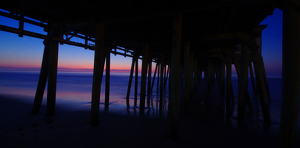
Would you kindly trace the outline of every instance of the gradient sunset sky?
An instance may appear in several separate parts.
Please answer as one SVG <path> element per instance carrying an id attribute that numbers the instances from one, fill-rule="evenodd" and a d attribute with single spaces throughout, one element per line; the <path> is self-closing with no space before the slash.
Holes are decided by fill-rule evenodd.
<path id="1" fill-rule="evenodd" d="M 44 49 L 43 40 L 26 36 L 20 37 L 16 34 L 0 31 L 0 71 L 20 70 L 23 71 L 39 71 L 41 64 Z M 262 38 L 262 56 L 263 56 L 267 74 L 268 77 L 281 77 L 282 61 L 282 11 L 278 9 L 274 9 L 273 15 L 268 16 L 261 24 L 269 26 L 263 31 Z M 92 71 L 93 67 L 94 52 L 83 48 L 64 44 L 65 45 L 59 45 L 58 65 L 59 71 Z M 111 66 L 112 72 L 124 71 L 128 72 L 131 66 L 132 59 L 119 56 L 111 55 Z M 0 16 L 0 24 L 12 27 L 18 28 L 18 21 Z M 38 27 L 25 23 L 23 29 L 43 34 L 46 34 L 41 27 Z M 72 38 L 72 41 L 83 42 L 84 40 Z M 141 65 L 141 61 L 139 61 L 139 65 Z"/>

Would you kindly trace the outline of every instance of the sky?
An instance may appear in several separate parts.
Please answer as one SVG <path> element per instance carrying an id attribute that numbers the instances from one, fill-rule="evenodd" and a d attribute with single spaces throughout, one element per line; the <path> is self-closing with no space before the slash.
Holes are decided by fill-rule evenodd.
<path id="1" fill-rule="evenodd" d="M 44 47 L 43 40 L 26 36 L 20 37 L 16 34 L 0 31 L 0 71 L 8 71 L 12 70 L 27 71 L 39 71 L 41 65 Z M 266 69 L 267 77 L 281 77 L 282 61 L 282 11 L 278 9 L 274 9 L 273 15 L 270 15 L 263 21 L 260 24 L 269 26 L 262 31 L 262 56 L 263 56 Z M 64 44 L 65 45 L 59 45 L 58 62 L 58 71 L 74 71 L 91 72 L 93 68 L 94 52 L 83 48 Z M 111 72 L 129 72 L 132 59 L 119 56 L 111 55 Z M 18 21 L 0 16 L 0 24 L 12 27 L 18 28 Z M 24 25 L 24 30 L 32 31 L 43 34 L 46 34 L 41 27 L 37 27 L 26 23 Z M 70 40 L 78 42 L 84 42 L 83 40 L 74 37 Z M 139 70 L 141 69 L 140 64 L 139 65 Z M 142 63 L 140 59 L 139 63 Z"/>
<path id="2" fill-rule="evenodd" d="M 264 62 L 266 70 L 266 73 L 268 77 L 281 77 L 282 73 L 281 74 L 282 68 L 282 23 L 283 15 L 282 10 L 276 9 L 273 11 L 273 15 L 270 15 L 259 24 L 264 25 L 268 25 L 267 28 L 262 31 L 262 55 Z"/>
<path id="3" fill-rule="evenodd" d="M 43 55 L 44 47 L 43 40 L 41 39 L 26 36 L 20 37 L 16 34 L 0 31 L 0 70 L 21 70 L 19 71 L 34 70 L 39 71 L 41 64 Z M 85 50 L 84 48 L 68 45 L 67 44 L 61 45 L 59 43 L 58 64 L 58 71 L 92 71 L 93 67 L 94 57 L 94 51 L 89 50 Z M 111 55 L 111 71 L 122 71 L 130 69 L 131 65 L 131 58 L 126 58 L 123 56 L 118 56 Z M 18 28 L 18 21 L 4 17 L 0 16 L 0 24 L 16 28 Z M 46 35 L 46 32 L 43 31 L 43 28 L 39 27 L 29 24 L 25 23 L 24 26 L 24 30 L 33 31 L 42 34 Z M 83 42 L 85 40 L 74 37 L 70 41 Z"/>

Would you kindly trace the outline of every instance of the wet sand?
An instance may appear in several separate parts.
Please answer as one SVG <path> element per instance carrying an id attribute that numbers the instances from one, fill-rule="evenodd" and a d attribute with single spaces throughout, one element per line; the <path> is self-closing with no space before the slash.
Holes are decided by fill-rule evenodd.
<path id="1" fill-rule="evenodd" d="M 168 135 L 169 131 L 169 122 L 167 118 L 155 119 L 146 117 L 142 118 L 125 115 L 121 115 L 109 113 L 100 113 L 100 125 L 93 127 L 89 125 L 90 111 L 75 111 L 59 112 L 53 117 L 46 117 L 44 111 L 37 115 L 30 115 L 32 105 L 18 101 L 22 96 L 0 95 L 0 109 L 1 113 L 0 120 L 0 147 L 54 147 L 153 147 L 246 147 L 278 147 L 278 133 L 279 125 L 273 123 L 270 128 L 263 126 L 262 121 L 258 120 L 253 120 L 238 124 L 234 117 L 227 120 L 216 115 L 224 113 L 221 109 L 217 110 L 213 106 L 206 107 L 205 112 L 201 115 L 196 112 L 188 115 L 180 114 L 179 125 L 179 140 L 171 140 Z M 43 105 L 41 110 L 46 110 Z"/>

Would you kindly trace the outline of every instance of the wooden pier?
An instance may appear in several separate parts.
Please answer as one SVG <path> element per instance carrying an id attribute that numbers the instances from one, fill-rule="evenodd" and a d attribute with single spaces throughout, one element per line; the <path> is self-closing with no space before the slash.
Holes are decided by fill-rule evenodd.
<path id="1" fill-rule="evenodd" d="M 261 55 L 261 31 L 268 26 L 258 24 L 277 8 L 283 10 L 283 40 L 282 105 L 279 147 L 295 147 L 299 105 L 300 57 L 300 2 L 296 0 L 244 0 L 180 1 L 167 0 L 163 1 L 117 1 L 113 0 L 97 2 L 87 0 L 83 1 L 51 0 L 40 1 L 22 0 L 1 2 L 0 8 L 6 11 L 0 11 L 0 15 L 14 19 L 19 21 L 19 28 L 8 26 L 0 25 L 0 30 L 17 34 L 21 37 L 27 36 L 44 39 L 44 52 L 38 85 L 32 110 L 32 114 L 39 114 L 47 81 L 47 116 L 55 116 L 55 111 L 58 49 L 58 44 L 67 44 L 80 47 L 94 51 L 94 64 L 91 105 L 91 115 L 90 124 L 94 126 L 99 124 L 99 108 L 101 84 L 104 66 L 106 63 L 105 110 L 109 110 L 110 53 L 131 57 L 132 61 L 130 76 L 126 98 L 127 108 L 138 106 L 137 100 L 139 99 L 140 116 L 144 115 L 145 105 L 149 105 L 149 96 L 153 88 L 154 81 L 157 81 L 157 88 L 160 93 L 160 111 L 162 111 L 163 91 L 167 84 L 165 80 L 169 79 L 170 93 L 169 107 L 170 117 L 170 134 L 172 139 L 178 139 L 178 132 L 179 110 L 183 110 L 186 115 L 190 112 L 189 106 L 197 99 L 194 95 L 203 73 L 207 83 L 208 92 L 209 94 L 216 83 L 219 87 L 221 92 L 221 100 L 226 101 L 226 118 L 232 115 L 230 108 L 234 103 L 234 98 L 231 77 L 233 64 L 237 72 L 239 81 L 238 100 L 238 120 L 243 122 L 246 117 L 246 113 L 253 112 L 254 108 L 249 96 L 248 87 L 248 77 L 250 73 L 255 98 L 259 99 L 265 125 L 272 124 L 268 104 L 271 99 L 263 59 Z M 24 23 L 43 27 L 47 35 L 40 34 L 29 30 L 24 30 Z M 138 59 L 142 59 L 140 95 L 137 97 Z M 134 104 L 129 104 L 129 95 L 134 74 L 135 74 L 134 97 Z M 183 82 L 184 91 L 183 104 L 179 100 L 179 89 Z M 157 63 L 153 77 L 151 76 L 152 62 Z M 84 39 L 82 43 L 72 41 L 72 37 Z"/>

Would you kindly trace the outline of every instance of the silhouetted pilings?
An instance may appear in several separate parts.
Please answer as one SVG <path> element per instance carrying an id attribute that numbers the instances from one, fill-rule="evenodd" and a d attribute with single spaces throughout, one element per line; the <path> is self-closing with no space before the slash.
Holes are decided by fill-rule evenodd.
<path id="1" fill-rule="evenodd" d="M 136 58 L 133 58 L 132 61 L 131 69 L 130 74 L 128 85 L 127 93 L 126 97 L 126 101 L 127 109 L 131 108 L 130 107 L 129 101 L 129 97 L 131 89 L 132 80 L 133 76 L 134 66 Z"/>
<path id="2" fill-rule="evenodd" d="M 231 110 L 231 106 L 235 103 L 230 103 L 234 101 L 234 98 L 232 98 L 233 94 L 232 89 L 232 60 L 231 56 L 228 55 L 226 59 L 226 67 L 227 71 L 226 78 L 226 116 L 229 117 L 230 117 L 232 111 Z"/>
<path id="3" fill-rule="evenodd" d="M 198 91 L 197 90 L 198 82 L 199 73 L 198 75 L 198 61 L 197 57 L 195 57 L 194 62 L 194 75 L 195 79 L 194 77 L 195 84 L 194 82 L 194 90 Z"/>
<path id="4" fill-rule="evenodd" d="M 299 95 L 300 67 L 299 69 L 300 61 L 300 46 L 299 42 L 300 38 L 300 13 L 299 8 L 300 6 L 299 1 L 293 0 L 286 0 L 283 9 L 283 31 L 282 54 L 282 94 L 281 113 L 280 126 L 279 147 L 282 148 L 291 147 L 296 147 L 297 127 L 297 123 L 299 111 Z"/>
<path id="5" fill-rule="evenodd" d="M 171 67 L 171 73 L 170 77 L 171 79 L 170 83 L 172 84 L 171 91 L 169 110 L 170 114 L 170 137 L 173 139 L 178 139 L 178 126 L 179 106 L 179 88 L 180 66 L 179 68 L 180 62 L 180 52 L 181 42 L 182 22 L 182 13 L 183 12 L 179 11 L 174 15 L 173 28 L 172 47 L 172 55 L 171 60 L 172 58 Z"/>
<path id="6" fill-rule="evenodd" d="M 190 46 L 190 42 L 188 42 L 185 44 L 184 53 L 184 113 L 187 114 L 188 110 L 190 95 L 189 97 L 190 93 L 190 75 L 191 77 L 190 72 L 190 54 L 189 50 Z"/>
<path id="7" fill-rule="evenodd" d="M 107 52 L 105 53 L 106 57 L 105 55 L 106 66 L 105 71 L 106 72 L 105 79 L 106 77 L 105 84 L 105 111 L 108 111 L 109 107 L 109 102 L 110 86 L 110 52 Z"/>
<path id="8" fill-rule="evenodd" d="M 164 63 L 164 56 L 162 53 L 160 56 L 160 101 L 159 108 L 160 114 L 162 114 L 162 110 L 163 106 L 162 106 L 163 104 L 164 96 L 163 92 L 164 94 L 164 88 L 163 90 L 164 86 L 164 66 L 165 68 Z"/>
<path id="9" fill-rule="evenodd" d="M 271 99 L 271 95 L 269 89 L 269 85 L 268 85 L 266 73 L 264 64 L 262 55 L 260 58 L 261 58 L 261 63 L 262 69 L 264 80 L 265 87 L 267 95 L 268 101 L 269 101 L 273 100 Z"/>
<path id="10" fill-rule="evenodd" d="M 189 114 L 190 106 L 196 98 L 194 95 L 197 89 L 198 77 L 202 78 L 198 73 L 200 65 L 198 65 L 201 58 L 197 55 L 191 52 L 189 40 L 185 42 L 183 64 L 180 64 L 180 48 L 181 20 L 182 14 L 178 13 L 174 22 L 174 31 L 172 53 L 171 62 L 167 67 L 168 60 L 164 53 L 160 53 L 156 58 L 156 67 L 152 81 L 152 63 L 153 57 L 149 57 L 149 44 L 145 44 L 142 53 L 142 68 L 140 90 L 140 102 L 139 107 L 140 115 L 144 117 L 145 103 L 145 98 L 147 93 L 147 106 L 150 107 L 150 97 L 157 74 L 157 90 L 160 94 L 159 107 L 159 115 L 166 109 L 166 105 L 164 97 L 164 89 L 167 84 L 167 78 L 169 74 L 170 79 L 169 83 L 170 89 L 169 107 L 171 123 L 171 138 L 178 138 L 179 88 L 179 75 L 184 83 L 184 113 Z M 248 73 L 250 72 L 254 93 L 257 89 L 265 123 L 270 123 L 270 115 L 268 107 L 267 95 L 268 89 L 265 70 L 261 56 L 257 50 L 242 40 L 241 59 L 233 53 L 227 53 L 214 57 L 208 57 L 205 68 L 202 68 L 201 73 L 203 70 L 207 81 L 208 94 L 209 94 L 217 81 L 220 90 L 222 103 L 226 93 L 226 116 L 229 117 L 232 115 L 232 108 L 234 104 L 234 100 L 233 89 L 231 79 L 232 71 L 231 67 L 233 62 L 238 75 L 239 83 L 238 116 L 239 121 L 245 121 L 246 109 L 247 106 L 250 113 L 253 109 L 248 90 Z M 104 24 L 97 23 L 96 42 L 94 63 L 92 95 L 91 114 L 91 125 L 97 125 L 99 121 L 99 108 L 101 84 L 105 58 L 106 60 L 106 73 L 105 96 L 105 112 L 109 108 L 110 62 L 110 53 L 104 51 Z M 35 114 L 39 112 L 41 102 L 47 78 L 48 78 L 47 116 L 53 116 L 55 113 L 55 100 L 56 86 L 57 64 L 58 42 L 45 40 L 45 48 L 40 77 L 32 113 Z M 129 99 L 134 71 L 135 70 L 134 108 L 137 107 L 138 69 L 138 60 L 139 56 L 135 53 L 131 65 L 130 74 L 126 99 L 126 104 L 128 109 L 130 108 Z M 256 84 L 255 88 L 253 71 L 250 63 L 253 59 L 253 66 L 254 64 Z M 225 75 L 225 66 L 226 65 L 227 72 Z M 248 72 L 248 66 L 250 69 Z"/>
<path id="11" fill-rule="evenodd" d="M 240 67 L 238 71 L 237 69 L 239 80 L 239 87 L 238 92 L 239 90 L 238 103 L 238 119 L 243 121 L 245 119 L 246 107 L 246 101 L 248 86 L 248 71 L 249 53 L 249 49 L 248 45 L 244 44 L 243 43 L 241 54 L 241 62 L 240 66 L 235 65 L 238 67 Z"/>
<path id="12" fill-rule="evenodd" d="M 220 81 L 221 95 L 221 100 L 224 101 L 225 93 L 225 62 L 226 61 L 221 60 L 220 67 Z M 223 59 L 225 60 L 225 58 Z"/>
<path id="13" fill-rule="evenodd" d="M 160 71 L 161 71 L 160 67 L 160 63 L 157 63 L 158 67 L 157 74 L 157 92 L 159 92 L 159 88 L 160 84 L 159 86 L 160 82 L 160 78 L 159 80 L 160 76 Z M 160 61 L 159 60 L 159 62 L 160 62 Z"/>
<path id="14" fill-rule="evenodd" d="M 32 110 L 32 114 L 38 114 L 40 111 L 41 106 L 42 102 L 43 96 L 45 89 L 48 76 L 48 72 L 49 58 L 49 54 L 50 48 L 49 44 L 50 44 L 48 40 L 44 40 L 44 46 L 45 44 L 44 50 L 42 62 L 39 79 L 36 91 L 34 102 Z M 49 33 L 48 34 L 49 36 Z"/>
<path id="15" fill-rule="evenodd" d="M 158 64 L 156 64 L 155 70 L 152 82 L 150 92 L 152 92 L 155 80 L 156 74 L 158 70 Z"/>
<path id="16" fill-rule="evenodd" d="M 206 69 L 204 70 L 205 76 L 208 80 L 208 93 L 214 86 L 216 76 L 218 84 L 221 91 L 221 96 L 224 97 L 226 91 L 226 111 L 229 115 L 233 112 L 229 110 L 234 103 L 234 98 L 231 80 L 231 70 L 232 58 L 239 78 L 239 97 L 238 114 L 239 120 L 243 121 L 245 118 L 246 108 L 245 103 L 250 111 L 252 107 L 248 92 L 248 71 L 250 56 L 248 47 L 245 43 L 242 49 L 241 65 L 236 56 L 227 56 L 227 59 L 220 57 L 220 59 L 210 58 L 208 60 Z M 149 44 L 145 44 L 143 49 L 140 97 L 140 115 L 144 115 L 145 105 L 145 97 L 147 93 L 147 106 L 150 106 L 150 98 L 157 72 L 157 88 L 160 92 L 159 111 L 160 113 L 165 110 L 163 93 L 167 83 L 168 72 L 172 73 L 173 69 L 167 66 L 164 54 L 161 53 L 159 58 L 157 58 L 157 62 L 154 74 L 153 80 L 151 80 L 152 66 L 152 58 L 147 59 L 148 57 Z M 100 91 L 105 59 L 106 59 L 106 74 L 105 109 L 107 112 L 109 105 L 109 94 L 110 56 L 109 52 L 104 53 L 103 43 L 100 43 L 103 38 L 104 25 L 100 23 L 97 26 L 98 31 L 96 41 L 97 45 L 95 49 L 95 55 L 92 96 L 91 115 L 91 125 L 98 125 L 99 113 Z M 197 87 L 199 74 L 198 73 L 198 58 L 191 53 L 190 52 L 190 42 L 186 42 L 184 50 L 184 65 L 181 65 L 184 72 L 183 77 L 185 86 L 184 87 L 184 111 L 187 115 L 190 105 L 193 100 L 194 89 Z M 260 98 L 265 122 L 270 122 L 270 117 L 266 99 L 266 78 L 264 78 L 265 71 L 261 57 L 255 49 L 251 49 L 251 58 L 253 61 L 255 69 L 257 88 L 252 88 L 255 90 L 259 90 Z M 135 66 L 135 92 L 134 109 L 137 105 L 138 68 L 138 55 L 134 55 L 131 66 L 126 102 L 127 108 L 130 108 L 129 99 L 134 69 Z M 49 90 L 49 93 L 47 105 L 47 116 L 54 116 L 55 101 L 55 88 L 54 91 Z M 57 67 L 51 68 L 42 68 L 45 66 L 42 66 L 40 77 L 51 75 L 49 71 L 52 69 L 52 80 L 55 84 L 50 83 L 51 87 L 48 88 L 56 87 L 56 74 Z M 51 60 L 46 60 L 50 56 L 54 65 L 57 60 L 57 54 L 53 53 L 43 57 L 45 61 L 41 64 L 44 65 Z M 172 85 L 171 87 L 170 108 L 171 114 L 174 108 L 172 95 Z M 47 47 L 55 48 L 55 45 L 46 45 L 50 43 L 45 43 L 45 50 L 44 55 L 47 55 Z M 37 93 L 36 98 L 42 96 L 40 89 L 44 87 L 37 87 Z M 36 113 L 39 109 L 39 105 L 34 105 L 32 113 Z M 226 79 L 226 88 L 225 85 L 225 61 L 226 63 L 227 70 Z M 253 71 L 250 70 L 251 79 L 254 83 L 254 78 Z M 45 83 L 45 78 L 40 78 L 39 85 L 43 82 Z M 39 99 L 35 99 L 35 104 L 39 104 Z M 52 44 L 58 45 L 58 41 Z M 148 86 L 147 83 L 147 72 L 148 74 Z M 168 84 L 175 83 L 174 80 Z M 178 107 L 174 107 L 178 112 Z M 44 74 L 46 70 L 49 73 Z M 176 68 L 180 68 L 180 66 L 176 66 Z M 180 72 L 178 72 L 179 77 Z"/>
<path id="17" fill-rule="evenodd" d="M 137 97 L 138 89 L 138 58 L 136 58 L 135 63 L 135 82 L 134 97 L 134 108 L 136 108 L 137 104 L 137 99 L 138 95 Z"/>
<path id="18" fill-rule="evenodd" d="M 150 58 L 148 62 L 148 79 L 147 83 L 148 81 L 147 92 L 147 107 L 151 106 L 150 105 L 150 101 L 151 87 L 151 82 L 152 68 L 152 59 Z"/>
<path id="19" fill-rule="evenodd" d="M 146 87 L 146 80 L 147 72 L 148 60 L 148 56 L 149 44 L 144 44 L 143 56 L 142 61 L 142 68 L 141 79 L 140 96 L 140 115 L 144 116 L 145 103 Z"/>
<path id="20" fill-rule="evenodd" d="M 256 89 L 255 85 L 255 81 L 253 71 L 252 63 L 249 63 L 249 67 L 250 75 L 251 79 L 252 87 L 254 98 L 256 101 L 258 99 L 257 96 L 258 98 Z"/>
<path id="21" fill-rule="evenodd" d="M 56 93 L 57 73 L 58 52 L 58 46 L 59 46 L 57 41 L 51 41 L 50 43 L 49 62 L 48 78 L 47 97 L 47 106 L 46 115 L 49 116 L 53 116 L 55 115 L 55 111 Z M 59 39 L 60 35 L 59 32 L 55 31 L 53 31 L 54 37 L 58 37 Z"/>
<path id="22" fill-rule="evenodd" d="M 49 116 L 54 116 L 55 114 L 56 91 L 57 73 L 58 50 L 58 43 L 57 41 L 49 40 L 44 40 L 44 44 L 45 46 L 42 64 L 40 76 L 36 93 L 34 101 L 33 109 L 32 110 L 32 114 L 36 114 L 39 113 L 45 88 L 47 80 L 48 78 L 47 97 L 47 106 L 46 115 Z M 52 30 L 48 32 L 48 36 L 51 37 L 55 37 L 59 38 L 60 37 L 60 33 L 58 31 Z"/>
<path id="23" fill-rule="evenodd" d="M 271 123 L 271 119 L 269 109 L 268 102 L 267 100 L 265 87 L 263 74 L 261 64 L 261 58 L 260 58 L 257 50 L 251 50 L 252 56 L 253 61 L 254 65 L 256 80 L 257 92 L 259 96 L 260 100 L 261 107 L 264 120 L 264 122 L 269 124 Z"/>
<path id="24" fill-rule="evenodd" d="M 103 64 L 104 58 L 103 53 L 104 55 L 104 24 L 100 23 L 97 23 L 96 26 L 96 38 L 95 43 L 96 47 L 95 47 L 94 66 L 93 77 L 92 92 L 91 111 L 91 119 L 90 124 L 93 125 L 97 125 L 99 121 L 99 110 L 100 96 L 101 84 L 103 73 L 103 69 L 104 65 Z"/>

